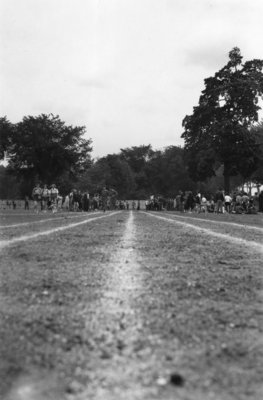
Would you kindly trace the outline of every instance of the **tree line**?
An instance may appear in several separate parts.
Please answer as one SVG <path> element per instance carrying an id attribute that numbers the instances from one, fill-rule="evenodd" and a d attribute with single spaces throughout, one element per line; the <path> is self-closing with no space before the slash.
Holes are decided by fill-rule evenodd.
<path id="1" fill-rule="evenodd" d="M 21 197 L 30 193 L 33 186 L 37 181 L 50 185 L 55 182 L 63 193 L 68 193 L 73 187 L 95 193 L 105 185 L 116 189 L 122 198 L 145 198 L 154 193 L 167 197 L 174 197 L 179 190 L 201 190 L 205 192 L 211 192 L 221 185 L 228 191 L 234 186 L 248 180 L 263 184 L 263 123 L 258 123 L 259 100 L 262 99 L 263 87 L 262 60 L 254 60 L 243 63 L 239 48 L 230 50 L 228 63 L 212 77 L 205 79 L 205 87 L 200 96 L 198 105 L 194 107 L 192 115 L 187 115 L 182 122 L 183 130 L 182 137 L 185 143 L 184 147 L 169 146 L 161 150 L 153 150 L 150 144 L 121 149 L 118 154 L 109 154 L 96 160 L 92 159 L 92 139 L 86 139 L 86 127 L 66 125 L 59 116 L 42 114 L 37 116 L 27 116 L 14 125 L 5 117 L 0 118 L 0 160 L 8 154 L 8 167 L 0 166 L 0 189 L 2 198 Z"/>

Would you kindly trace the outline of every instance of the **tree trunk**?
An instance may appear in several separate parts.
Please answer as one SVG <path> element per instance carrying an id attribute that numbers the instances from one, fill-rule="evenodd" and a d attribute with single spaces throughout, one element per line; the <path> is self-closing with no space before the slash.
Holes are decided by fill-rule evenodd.
<path id="1" fill-rule="evenodd" d="M 225 193 L 230 193 L 230 177 L 225 171 L 224 173 L 224 187 Z M 226 169 L 225 167 L 224 169 Z"/>

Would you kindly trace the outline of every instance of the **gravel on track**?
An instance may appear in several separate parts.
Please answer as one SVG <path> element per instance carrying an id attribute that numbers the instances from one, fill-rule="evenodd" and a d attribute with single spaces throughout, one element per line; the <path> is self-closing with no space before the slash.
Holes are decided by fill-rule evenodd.
<path id="1" fill-rule="evenodd" d="M 261 400 L 263 395 L 262 377 L 263 367 L 262 333 L 263 325 L 262 254 L 249 246 L 239 246 L 217 238 L 138 212 L 122 212 L 117 214 L 76 227 L 1 249 L 0 285 L 0 398 L 6 400 L 82 400 L 87 399 L 152 400 L 156 399 L 201 400 Z M 231 236 L 239 235 L 240 229 L 234 226 L 230 230 Z M 211 224 L 210 229 L 220 229 Z M 13 235 L 21 235 L 20 230 Z"/>

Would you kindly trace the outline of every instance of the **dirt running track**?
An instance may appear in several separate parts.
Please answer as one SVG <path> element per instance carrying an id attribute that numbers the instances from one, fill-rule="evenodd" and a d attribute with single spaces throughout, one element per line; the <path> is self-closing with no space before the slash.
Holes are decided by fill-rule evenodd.
<path id="1" fill-rule="evenodd" d="M 263 400 L 263 286 L 262 282 L 263 238 L 262 216 L 212 216 L 207 217 L 187 216 L 171 213 L 131 212 L 58 215 L 1 213 L 0 244 L 1 265 L 0 273 L 0 399 L 7 400 L 123 400 L 151 400 L 155 399 L 174 400 Z"/>

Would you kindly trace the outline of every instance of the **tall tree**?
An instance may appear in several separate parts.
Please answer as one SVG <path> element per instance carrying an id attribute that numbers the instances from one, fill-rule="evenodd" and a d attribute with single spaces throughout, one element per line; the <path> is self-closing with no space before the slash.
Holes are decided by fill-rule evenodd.
<path id="1" fill-rule="evenodd" d="M 161 151 L 155 151 L 153 156 L 149 162 L 146 169 L 148 182 L 151 190 L 151 194 L 159 194 L 168 197 L 175 197 L 179 190 L 195 190 L 196 186 L 189 176 L 184 160 L 182 148 L 175 146 L 170 146 Z"/>
<path id="2" fill-rule="evenodd" d="M 81 170 L 87 167 L 91 164 L 90 152 L 92 151 L 90 139 L 84 139 L 85 127 L 79 127 L 67 126 L 58 116 L 42 114 L 36 117 L 31 116 L 25 117 L 15 126 L 15 130 L 12 136 L 12 151 L 10 154 L 10 166 L 16 174 L 31 180 L 39 180 L 46 183 L 51 183 L 67 173 L 73 177 L 77 177 Z"/>
<path id="3" fill-rule="evenodd" d="M 109 154 L 106 156 L 98 159 L 82 178 L 81 183 L 82 187 L 86 186 L 91 192 L 99 191 L 106 185 L 107 187 L 115 189 L 118 193 L 120 198 L 129 198 L 133 192 L 135 187 L 134 179 L 134 175 L 129 165 L 126 161 L 121 158 L 119 154 Z"/>
<path id="4" fill-rule="evenodd" d="M 0 160 L 4 158 L 7 152 L 10 150 L 12 135 L 14 127 L 12 123 L 8 121 L 6 116 L 1 118 L 0 119 Z"/>
<path id="5" fill-rule="evenodd" d="M 263 184 L 263 121 L 261 121 L 261 122 L 252 128 L 254 135 L 255 133 L 256 139 L 256 145 L 259 150 L 259 158 L 260 160 L 257 168 L 253 173 L 251 177 L 251 180 L 259 186 Z"/>
<path id="6" fill-rule="evenodd" d="M 239 48 L 235 47 L 229 52 L 229 62 L 212 77 L 205 79 L 205 87 L 200 97 L 198 106 L 194 107 L 193 114 L 184 118 L 183 123 L 184 131 L 182 135 L 185 141 L 185 149 L 190 173 L 193 179 L 202 181 L 215 174 L 215 170 L 218 166 L 218 162 L 224 166 L 225 189 L 229 192 L 230 177 L 239 173 L 244 177 L 248 177 L 257 167 L 259 159 L 255 135 L 250 128 L 258 119 L 258 98 L 262 97 L 263 89 L 263 61 L 256 59 L 242 63 L 242 58 Z"/>
<path id="7" fill-rule="evenodd" d="M 147 163 L 154 153 L 152 149 L 151 145 L 143 145 L 139 146 L 134 146 L 130 148 L 121 149 L 121 157 L 125 159 L 129 164 L 132 169 L 135 173 L 140 172 L 141 172 L 145 165 Z"/>
<path id="8" fill-rule="evenodd" d="M 149 162 L 155 153 L 152 149 L 151 145 L 143 145 L 139 146 L 134 146 L 129 148 L 121 149 L 120 157 L 125 160 L 129 165 L 134 175 L 135 185 L 135 189 L 134 196 L 137 198 L 142 198 L 146 197 L 150 192 L 149 180 L 146 173 L 146 169 Z"/>

